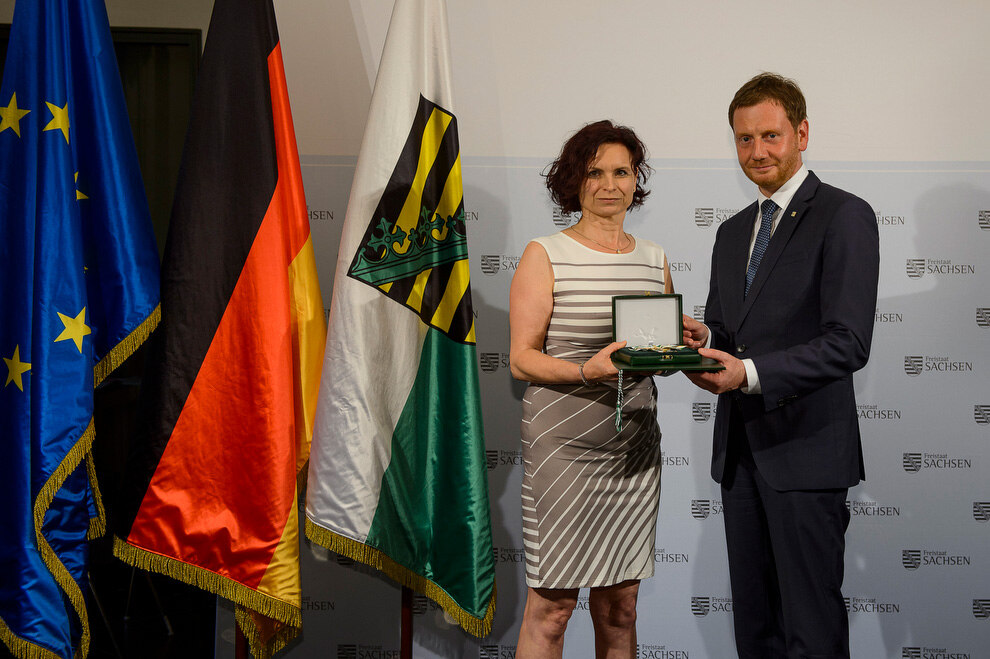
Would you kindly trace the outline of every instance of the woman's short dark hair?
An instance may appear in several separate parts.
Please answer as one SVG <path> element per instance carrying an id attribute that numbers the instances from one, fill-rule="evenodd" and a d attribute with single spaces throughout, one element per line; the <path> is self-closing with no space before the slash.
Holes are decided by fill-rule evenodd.
<path id="1" fill-rule="evenodd" d="M 586 124 L 565 142 L 558 157 L 544 171 L 543 175 L 552 200 L 564 213 L 573 213 L 581 210 L 580 193 L 588 172 L 588 167 L 603 144 L 621 144 L 627 148 L 631 156 L 631 163 L 636 173 L 637 183 L 630 209 L 641 206 L 650 192 L 644 187 L 653 169 L 645 162 L 648 156 L 645 146 L 631 128 L 615 124 L 607 119 Z"/>

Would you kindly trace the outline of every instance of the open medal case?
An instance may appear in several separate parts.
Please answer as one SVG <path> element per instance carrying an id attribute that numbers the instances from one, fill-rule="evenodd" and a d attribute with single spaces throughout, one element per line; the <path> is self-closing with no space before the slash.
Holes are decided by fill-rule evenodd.
<path id="1" fill-rule="evenodd" d="M 680 294 L 618 295 L 612 298 L 613 341 L 627 341 L 627 346 L 613 353 L 611 359 L 616 368 L 643 371 L 672 370 L 707 371 L 723 370 L 724 366 L 709 358 L 704 358 L 694 349 L 683 345 L 682 299 Z"/>

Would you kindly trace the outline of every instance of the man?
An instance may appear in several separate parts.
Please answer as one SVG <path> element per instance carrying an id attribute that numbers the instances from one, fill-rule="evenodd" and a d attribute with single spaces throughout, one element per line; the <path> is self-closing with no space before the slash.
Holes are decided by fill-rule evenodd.
<path id="1" fill-rule="evenodd" d="M 845 504 L 848 489 L 864 477 L 852 373 L 865 366 L 869 355 L 878 282 L 879 242 L 874 212 L 865 201 L 822 182 L 801 163 L 810 136 L 805 101 L 796 83 L 779 75 L 763 73 L 743 85 L 730 103 L 728 115 L 742 172 L 759 187 L 759 199 L 719 227 L 713 250 L 711 280 L 704 325 L 685 317 L 685 340 L 724 365 L 725 371 L 688 375 L 696 385 L 719 395 L 713 438 L 712 477 L 721 484 L 737 649 L 740 658 L 849 657 L 848 622 L 842 595 L 844 535 L 850 517 Z"/>

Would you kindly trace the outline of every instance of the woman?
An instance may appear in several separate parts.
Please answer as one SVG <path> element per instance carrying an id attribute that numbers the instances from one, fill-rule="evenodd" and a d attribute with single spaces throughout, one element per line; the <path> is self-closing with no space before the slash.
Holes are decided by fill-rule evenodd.
<path id="1" fill-rule="evenodd" d="M 583 127 L 567 141 L 545 176 L 552 200 L 563 212 L 581 212 L 580 219 L 565 231 L 530 242 L 522 255 L 510 289 L 510 365 L 513 377 L 531 383 L 523 398 L 522 440 L 524 468 L 522 499 L 528 594 L 516 655 L 519 659 L 561 657 L 564 632 L 581 587 L 589 587 L 597 657 L 635 657 L 636 648 L 635 619 L 639 580 L 653 575 L 653 551 L 660 482 L 660 432 L 656 417 L 656 388 L 649 374 L 623 378 L 622 431 L 616 432 L 617 371 L 609 356 L 626 343 L 611 341 L 611 299 L 613 295 L 673 292 L 667 260 L 660 246 L 624 232 L 623 225 L 627 210 L 641 205 L 649 192 L 643 187 L 650 173 L 643 144 L 631 129 L 602 120 Z"/>

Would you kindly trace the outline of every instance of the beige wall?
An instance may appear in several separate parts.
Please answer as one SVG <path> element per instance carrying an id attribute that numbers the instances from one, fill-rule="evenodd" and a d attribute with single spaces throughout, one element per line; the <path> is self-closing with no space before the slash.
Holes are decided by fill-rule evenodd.
<path id="1" fill-rule="evenodd" d="M 986 161 L 990 152 L 990 132 L 984 128 L 985 109 L 990 103 L 990 42 L 983 33 L 990 22 L 990 4 L 981 0 L 889 0 L 779 3 L 773 7 L 759 0 L 716 1 L 640 0 L 607 3 L 596 0 L 455 0 L 448 2 L 455 89 L 463 154 L 473 156 L 547 156 L 555 153 L 564 136 L 586 121 L 608 116 L 637 128 L 655 156 L 667 158 L 724 158 L 733 155 L 724 112 L 735 88 L 759 70 L 775 70 L 798 79 L 808 96 L 811 125 L 810 160 L 857 161 Z M 300 152 L 306 154 L 355 155 L 358 150 L 393 0 L 275 0 Z M 212 0 L 107 0 L 112 25 L 208 28 Z M 0 0 L 0 21 L 11 20 L 13 0 Z"/>
<path id="2" fill-rule="evenodd" d="M 981 0 L 904 0 L 836 1 L 828 3 L 696 0 L 625 0 L 615 3 L 587 0 L 452 0 L 448 3 L 456 103 L 463 154 L 475 156 L 547 156 L 555 153 L 564 136 L 586 121 L 608 116 L 630 124 L 640 132 L 654 155 L 666 158 L 725 158 L 733 155 L 724 109 L 740 84 L 760 70 L 775 70 L 798 79 L 808 97 L 811 126 L 810 159 L 840 161 L 986 161 L 990 152 L 990 132 L 983 127 L 990 94 L 990 42 L 983 33 L 990 22 L 990 4 Z M 393 0 L 275 0 L 301 152 L 317 154 L 356 154 Z"/>

